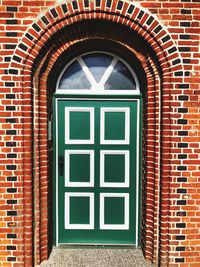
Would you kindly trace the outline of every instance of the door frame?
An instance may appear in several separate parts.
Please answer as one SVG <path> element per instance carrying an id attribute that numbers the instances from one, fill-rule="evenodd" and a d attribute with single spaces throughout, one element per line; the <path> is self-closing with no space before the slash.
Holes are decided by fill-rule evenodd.
<path id="1" fill-rule="evenodd" d="M 136 175 L 136 226 L 135 241 L 136 239 L 135 245 L 127 245 L 130 246 L 140 247 L 140 234 L 141 212 L 141 181 L 142 155 L 141 151 L 142 143 L 142 115 L 141 117 L 142 111 L 142 95 L 123 96 L 123 95 L 118 96 L 112 95 L 92 95 L 88 96 L 82 95 L 79 96 L 75 95 L 67 95 L 55 93 L 53 97 L 53 121 L 52 125 L 53 139 L 53 242 L 55 246 L 72 245 L 76 246 L 77 245 L 97 245 L 99 244 L 79 243 L 81 244 L 59 243 L 58 240 L 59 233 L 58 212 L 58 111 L 57 113 L 58 105 L 58 100 L 74 100 L 85 101 L 83 100 L 92 101 L 96 100 L 111 101 L 137 101 L 137 122 L 136 143 L 139 144 L 136 150 L 136 166 L 137 170 Z M 98 245 L 110 246 L 108 245 L 117 246 L 121 244 L 100 244 Z M 120 246 L 126 246 L 125 244 Z M 129 208 L 132 206 L 130 204 Z"/>

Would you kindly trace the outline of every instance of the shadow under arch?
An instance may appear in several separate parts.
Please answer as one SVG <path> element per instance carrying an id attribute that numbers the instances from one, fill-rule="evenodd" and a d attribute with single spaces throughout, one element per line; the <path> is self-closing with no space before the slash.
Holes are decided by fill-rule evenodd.
<path id="1" fill-rule="evenodd" d="M 157 64 L 155 56 L 148 47 L 141 46 L 142 39 L 135 34 L 132 33 L 129 29 L 114 23 L 110 24 L 109 22 L 99 21 L 91 21 L 89 22 L 85 21 L 80 23 L 73 28 L 74 25 L 67 30 L 73 31 L 74 35 L 70 40 L 66 39 L 64 32 L 62 35 L 62 40 L 64 40 L 57 49 L 53 48 L 50 54 L 49 50 L 44 62 L 36 67 L 40 70 L 37 75 L 38 76 L 37 81 L 42 80 L 35 87 L 39 90 L 43 87 L 43 91 L 47 93 L 48 116 L 51 116 L 52 105 L 51 107 L 52 96 L 55 90 L 57 78 L 67 62 L 71 61 L 75 57 L 85 52 L 100 50 L 114 53 L 120 56 L 132 66 L 139 79 L 143 95 L 146 100 L 144 102 L 144 115 L 147 111 L 147 88 L 156 91 L 155 87 L 159 87 L 158 76 L 162 78 L 161 70 L 157 68 L 158 62 Z M 147 184 L 147 176 L 148 169 L 146 163 L 147 162 L 145 137 L 144 138 L 143 150 L 145 155 L 144 157 L 145 163 L 144 161 L 143 178 L 143 201 L 142 238 L 143 250 L 146 258 L 152 261 L 154 252 L 152 244 L 150 249 L 150 244 L 148 253 L 146 253 L 146 244 L 152 243 L 151 235 L 154 236 L 153 229 L 149 229 L 146 226 L 146 200 L 148 197 L 146 194 L 148 185 Z M 85 31 L 84 23 L 89 23 L 90 27 L 94 23 L 92 29 L 98 27 L 100 29 L 110 28 L 111 30 L 120 31 L 119 37 L 117 34 L 111 38 L 111 34 L 104 31 L 92 31 L 88 32 L 86 37 L 77 38 L 78 36 L 76 29 L 82 29 L 82 24 Z M 144 117 L 145 121 L 143 131 L 144 136 L 148 130 L 147 128 L 148 124 L 146 115 Z M 48 176 L 51 177 L 52 170 L 50 166 Z M 158 99 L 155 103 L 154 109 L 156 110 L 156 106 L 158 103 Z M 44 95 L 40 95 L 42 100 L 45 96 Z M 156 116 L 154 120 L 154 126 L 156 123 Z M 65 44 L 72 43 L 69 46 Z M 127 37 L 128 41 L 124 41 Z M 155 146 L 153 150 L 155 154 Z M 47 153 L 51 154 L 51 150 Z M 52 159 L 52 155 L 48 158 Z M 40 104 L 43 101 L 39 101 Z"/>

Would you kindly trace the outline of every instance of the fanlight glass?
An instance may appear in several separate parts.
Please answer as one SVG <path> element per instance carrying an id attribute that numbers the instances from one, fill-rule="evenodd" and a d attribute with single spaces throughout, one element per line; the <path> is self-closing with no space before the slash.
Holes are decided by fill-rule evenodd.
<path id="1" fill-rule="evenodd" d="M 133 70 L 123 60 L 116 56 L 98 52 L 100 53 L 92 53 L 77 57 L 73 62 L 66 66 L 61 74 L 60 78 L 58 82 L 57 90 L 95 90 L 96 92 L 101 91 L 105 92 L 109 90 L 129 90 L 133 91 L 138 89 L 138 85 L 137 78 Z"/>
<path id="2" fill-rule="evenodd" d="M 59 89 L 90 89 L 91 86 L 87 78 L 80 65 L 77 61 L 75 61 L 66 69 L 60 80 L 59 87 Z"/>
<path id="3" fill-rule="evenodd" d="M 119 61 L 115 66 L 108 80 L 105 85 L 105 89 L 108 90 L 135 90 L 136 88 L 136 83 L 134 78 L 132 74 L 128 68 L 121 62 Z"/>
<path id="4" fill-rule="evenodd" d="M 89 69 L 91 72 L 93 76 L 96 81 L 96 82 L 100 82 L 101 79 L 106 70 L 110 65 L 112 61 L 112 56 L 101 54 L 90 54 L 82 57 L 86 65 Z"/>

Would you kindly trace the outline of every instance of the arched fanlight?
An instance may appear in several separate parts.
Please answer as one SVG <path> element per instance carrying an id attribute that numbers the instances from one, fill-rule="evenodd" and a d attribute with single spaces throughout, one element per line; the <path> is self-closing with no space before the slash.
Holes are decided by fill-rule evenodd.
<path id="1" fill-rule="evenodd" d="M 101 52 L 92 52 L 94 53 L 85 54 L 76 58 L 65 67 L 61 73 L 57 85 L 57 92 L 65 93 L 76 92 L 77 89 L 79 94 L 82 92 L 93 94 L 94 93 L 99 94 L 116 93 L 124 93 L 135 94 L 139 93 L 139 85 L 137 77 L 135 73 L 131 67 L 119 57 L 114 55 Z"/>

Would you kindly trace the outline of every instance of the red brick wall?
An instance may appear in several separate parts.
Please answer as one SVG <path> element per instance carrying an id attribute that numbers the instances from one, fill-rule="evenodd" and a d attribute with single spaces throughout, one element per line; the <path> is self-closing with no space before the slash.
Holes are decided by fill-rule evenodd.
<path id="1" fill-rule="evenodd" d="M 48 108 L 47 82 L 63 51 L 78 43 L 96 38 L 112 38 L 114 42 L 119 42 L 136 57 L 144 71 L 147 81 L 147 88 L 143 91 L 145 116 L 144 132 L 145 140 L 143 148 L 143 198 L 147 202 L 143 209 L 142 222 L 142 245 L 146 259 L 162 266 L 200 266 L 200 254 L 199 229 L 200 223 L 198 182 L 200 175 L 200 115 L 199 104 L 200 100 L 199 53 L 200 5 L 199 0 L 171 0 L 125 2 L 121 1 L 77 1 L 59 6 L 55 1 L 17 1 L 3 0 L 0 9 L 0 119 L 1 124 L 0 133 L 0 205 L 0 265 L 5 266 L 34 266 L 48 257 L 48 242 L 50 229 L 48 229 L 48 196 L 49 186 L 48 159 L 49 145 L 47 141 L 47 126 Z M 137 39 L 137 32 L 142 38 L 135 44 L 119 38 L 117 34 L 104 36 L 91 31 L 89 21 L 93 18 L 127 25 Z M 87 27 L 79 25 L 72 28 L 64 28 L 65 24 L 72 26 L 87 19 Z M 65 38 L 55 38 L 64 33 Z M 148 47 L 147 51 L 141 47 Z"/>

